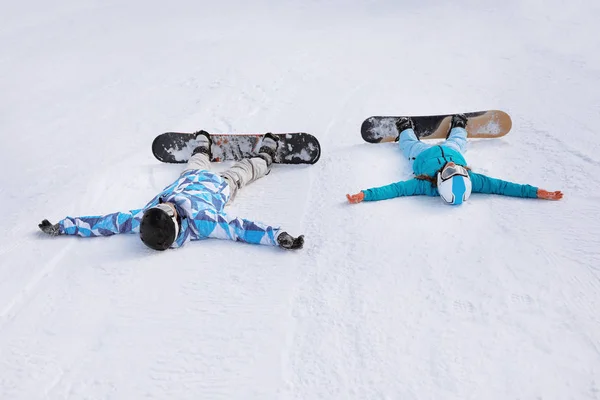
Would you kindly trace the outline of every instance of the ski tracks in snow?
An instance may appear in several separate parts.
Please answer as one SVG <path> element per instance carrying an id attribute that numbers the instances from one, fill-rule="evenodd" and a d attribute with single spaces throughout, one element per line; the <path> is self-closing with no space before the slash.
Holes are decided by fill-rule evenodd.
<path id="1" fill-rule="evenodd" d="M 349 162 L 349 155 L 339 148 L 340 136 L 335 131 L 351 126 L 345 121 L 340 122 L 340 117 L 348 114 L 348 104 L 364 85 L 360 84 L 348 91 L 326 126 L 325 130 L 319 133 L 323 154 L 320 162 L 311 168 L 309 194 L 304 213 L 307 240 L 297 288 L 292 305 L 293 328 L 289 339 L 284 370 L 289 398 L 323 397 L 332 398 L 344 393 L 351 395 L 354 390 L 347 386 L 360 387 L 354 380 L 360 378 L 347 372 L 373 359 L 369 345 L 369 334 L 364 314 L 365 306 L 355 260 L 359 259 L 356 246 L 352 241 L 354 223 L 347 212 L 342 178 L 339 165 Z M 354 139 L 360 137 L 354 127 L 346 134 Z"/>
<path id="2" fill-rule="evenodd" d="M 71 344 L 68 350 L 57 354 L 52 346 L 60 327 L 43 325 L 43 321 L 52 320 L 56 312 L 68 314 L 73 305 L 72 298 L 78 290 L 80 276 L 72 274 L 73 259 L 79 259 L 94 263 L 86 257 L 81 258 L 80 253 L 76 249 L 85 239 L 59 237 L 55 238 L 48 237 L 40 232 L 35 232 L 30 240 L 41 240 L 41 246 L 34 252 L 10 259 L 19 260 L 20 265 L 12 264 L 13 271 L 20 272 L 23 266 L 37 267 L 29 273 L 11 297 L 6 299 L 0 310 L 0 340 L 3 344 L 3 362 L 0 368 L 11 373 L 6 373 L 1 386 L 0 397 L 13 398 L 32 398 L 42 393 L 47 397 L 55 398 L 58 394 L 57 390 L 65 396 L 70 392 L 72 375 L 84 361 L 85 351 L 89 351 L 89 346 L 93 347 L 94 337 L 80 344 L 76 338 Z M 121 164 L 115 162 L 88 180 L 88 184 L 83 195 L 71 204 L 63 205 L 63 209 L 102 209 L 107 193 L 111 191 L 115 181 L 119 182 Z M 18 378 L 28 380 L 34 379 L 39 384 L 35 387 L 16 385 L 14 380 Z M 78 328 L 85 329 L 88 316 L 78 318 Z M 15 322 L 21 334 L 16 337 L 12 333 Z M 91 286 L 82 290 L 88 294 L 94 291 L 92 281 Z M 76 265 L 77 269 L 85 269 L 87 265 Z M 55 244 L 64 243 L 57 251 Z M 47 260 L 40 264 L 39 258 Z M 77 335 L 68 331 L 69 336 Z M 56 222 L 55 217 L 51 217 L 52 222 Z M 74 313 L 85 311 L 80 309 Z"/>
<path id="3" fill-rule="evenodd" d="M 244 189 L 231 212 L 307 235 L 305 249 L 294 253 L 224 241 L 208 241 L 161 254 L 147 252 L 136 238 L 124 236 L 106 239 L 33 239 L 0 247 L 5 284 L 0 303 L 0 397 L 13 398 L 432 398 L 598 398 L 598 310 L 599 289 L 598 215 L 596 135 L 583 120 L 597 120 L 597 112 L 579 113 L 595 104 L 593 90 L 577 92 L 597 84 L 597 71 L 590 67 L 582 74 L 565 63 L 557 71 L 554 59 L 540 58 L 528 48 L 561 44 L 582 61 L 589 41 L 575 46 L 548 14 L 539 19 L 527 10 L 525 19 L 509 4 L 516 22 L 508 33 L 502 8 L 470 7 L 465 17 L 476 24 L 439 24 L 456 9 L 424 3 L 408 8 L 388 0 L 356 9 L 351 5 L 297 9 L 288 4 L 192 3 L 174 9 L 159 3 L 137 1 L 129 5 L 111 4 L 63 18 L 50 25 L 37 23 L 49 13 L 16 15 L 3 42 L 10 47 L 0 66 L 21 60 L 8 70 L 8 132 L 26 128 L 7 148 L 21 150 L 41 125 L 45 128 L 32 159 L 54 152 L 57 162 L 78 157 L 71 170 L 26 169 L 8 193 L 9 204 L 24 203 L 22 216 L 50 197 L 69 213 L 101 213 L 141 205 L 176 176 L 178 167 L 156 164 L 145 147 L 160 130 L 272 131 L 307 130 L 321 139 L 324 155 L 316 166 L 276 168 L 271 176 Z M 410 172 L 394 146 L 363 144 L 358 131 L 361 119 L 378 110 L 431 110 L 497 101 L 532 117 L 538 128 L 550 115 L 557 128 L 579 127 L 580 143 L 564 137 L 529 129 L 515 117 L 514 131 L 504 141 L 479 143 L 472 159 L 507 178 L 566 190 L 560 203 L 476 196 L 459 210 L 446 208 L 433 198 L 396 199 L 375 204 L 347 205 L 344 193 L 409 177 Z M 15 194 L 33 186 L 40 172 L 73 185 L 47 181 L 36 201 Z M 87 179 L 90 147 L 99 147 L 102 172 Z M 27 218 L 14 220 L 28 228 L 7 231 L 9 240 L 32 228 Z M 376 84 L 365 91 L 354 84 L 372 76 Z M 456 43 L 481 50 L 456 52 Z M 560 41 L 544 40 L 544 32 L 554 32 Z M 558 103 L 547 100 L 555 93 L 567 94 Z M 571 75 L 581 83 L 574 87 L 562 78 Z M 112 145 L 124 148 L 109 161 Z M 562 16 L 565 7 L 545 8 Z M 579 21 L 566 17 L 568 27 Z"/>
<path id="4" fill-rule="evenodd" d="M 15 317 L 21 305 L 27 302 L 30 297 L 36 294 L 36 290 L 43 280 L 50 275 L 72 248 L 74 244 L 74 240 L 65 240 L 65 238 L 50 238 L 40 232 L 36 232 L 34 236 L 48 241 L 64 240 L 63 248 L 48 258 L 50 259 L 42 264 L 38 270 L 34 272 L 27 282 L 23 284 L 21 289 L 10 299 L 5 306 L 0 309 L 0 322 L 7 323 Z M 112 174 L 109 172 L 104 172 L 101 177 L 94 177 L 89 185 L 85 196 L 76 202 L 82 206 L 92 207 L 98 204 L 105 192 L 104 190 L 107 178 Z M 21 241 L 16 243 L 22 243 Z"/>
<path id="5" fill-rule="evenodd" d="M 18 312 L 19 307 L 28 300 L 31 296 L 36 294 L 35 290 L 43 279 L 52 273 L 52 272 L 69 251 L 73 244 L 72 240 L 71 242 L 65 244 L 62 249 L 55 254 L 49 261 L 45 262 L 41 268 L 35 273 L 16 295 L 13 296 L 10 300 L 0 311 L 0 323 L 1 321 L 0 330 L 2 330 L 2 326 L 10 322 Z"/>

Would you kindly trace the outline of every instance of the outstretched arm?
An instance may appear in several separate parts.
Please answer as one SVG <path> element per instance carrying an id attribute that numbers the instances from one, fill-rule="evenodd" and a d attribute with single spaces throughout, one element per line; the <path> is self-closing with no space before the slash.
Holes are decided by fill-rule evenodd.
<path id="1" fill-rule="evenodd" d="M 435 195 L 436 193 L 432 187 L 430 182 L 413 178 L 413 179 L 406 181 L 401 181 L 384 186 L 365 190 L 353 195 L 347 194 L 346 197 L 350 203 L 358 203 L 362 201 L 375 201 L 384 200 L 397 197 L 419 195 Z"/>
<path id="2" fill-rule="evenodd" d="M 527 184 L 523 185 L 489 177 L 481 174 L 470 172 L 470 174 L 472 185 L 472 192 L 477 193 L 481 193 L 496 194 L 514 197 L 531 198 L 537 198 L 551 200 L 560 200 L 563 196 L 561 191 L 550 192 Z"/>
<path id="3" fill-rule="evenodd" d="M 280 228 L 241 218 L 237 218 L 231 217 L 225 213 L 217 213 L 210 210 L 206 210 L 197 215 L 193 222 L 198 232 L 198 239 L 205 238 L 210 238 L 225 239 L 255 244 L 278 246 L 288 249 L 295 249 L 302 248 L 304 240 L 302 235 L 297 238 L 293 237 L 286 232 L 282 232 Z"/>
<path id="4" fill-rule="evenodd" d="M 39 226 L 41 230 L 50 235 L 74 235 L 86 237 L 109 236 L 122 233 L 139 233 L 139 226 L 143 213 L 143 209 L 133 210 L 127 212 L 119 212 L 101 216 L 67 217 L 56 224 L 52 224 L 48 220 L 44 220 Z"/>

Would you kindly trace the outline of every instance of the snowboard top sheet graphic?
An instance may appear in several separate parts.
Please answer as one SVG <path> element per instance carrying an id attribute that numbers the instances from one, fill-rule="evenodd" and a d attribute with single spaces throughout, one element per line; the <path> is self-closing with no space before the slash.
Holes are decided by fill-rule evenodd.
<path id="1" fill-rule="evenodd" d="M 314 164 L 319 160 L 321 148 L 318 139 L 313 135 L 301 132 L 295 133 L 274 133 L 281 140 L 273 163 L 286 164 Z M 255 134 L 218 133 L 211 134 L 212 142 L 212 161 L 238 160 L 256 155 L 258 151 L 263 134 Z M 159 161 L 169 163 L 186 163 L 189 159 L 197 144 L 194 133 L 166 132 L 157 136 L 152 143 L 152 150 L 154 155 Z"/>
<path id="2" fill-rule="evenodd" d="M 497 138 L 506 135 L 510 130 L 512 126 L 512 122 L 510 117 L 506 112 L 497 110 L 482 111 L 465 113 L 468 119 L 466 128 L 469 138 Z M 395 121 L 401 116 L 373 116 L 368 118 L 362 123 L 361 130 L 361 134 L 364 140 L 371 143 L 394 142 L 400 133 L 396 130 Z M 415 126 L 415 133 L 422 139 L 443 139 L 447 136 L 450 126 L 452 114 L 443 114 L 439 115 L 433 115 L 411 116 Z"/>

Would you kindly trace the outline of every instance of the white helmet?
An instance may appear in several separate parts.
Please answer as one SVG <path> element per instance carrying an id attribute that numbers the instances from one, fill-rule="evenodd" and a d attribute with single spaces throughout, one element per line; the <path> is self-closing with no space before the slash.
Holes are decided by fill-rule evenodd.
<path id="1" fill-rule="evenodd" d="M 441 171 L 437 173 L 437 186 L 439 194 L 446 203 L 452 205 L 459 205 L 468 199 L 471 193 L 472 187 L 471 181 L 466 168 L 462 166 L 452 163 L 448 163 Z"/>

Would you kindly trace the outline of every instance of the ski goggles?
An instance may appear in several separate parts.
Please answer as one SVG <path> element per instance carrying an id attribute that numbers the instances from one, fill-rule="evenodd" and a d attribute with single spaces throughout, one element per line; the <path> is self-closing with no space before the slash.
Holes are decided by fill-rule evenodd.
<path id="1" fill-rule="evenodd" d="M 173 207 L 163 203 L 160 203 L 153 207 L 154 208 L 160 209 L 163 211 L 168 214 L 171 218 L 175 218 L 175 213 Z"/>
<path id="2" fill-rule="evenodd" d="M 175 230 L 176 238 L 179 232 L 179 226 L 178 219 L 175 213 L 174 207 L 172 207 L 168 205 L 163 203 L 160 203 L 153 207 L 161 210 L 165 212 L 173 221 L 176 229 Z"/>
<path id="3" fill-rule="evenodd" d="M 467 177 L 469 177 L 468 172 L 466 168 L 460 165 L 456 165 L 449 166 L 445 166 L 442 170 L 440 174 L 441 180 L 444 181 L 449 179 L 457 175 Z"/>

